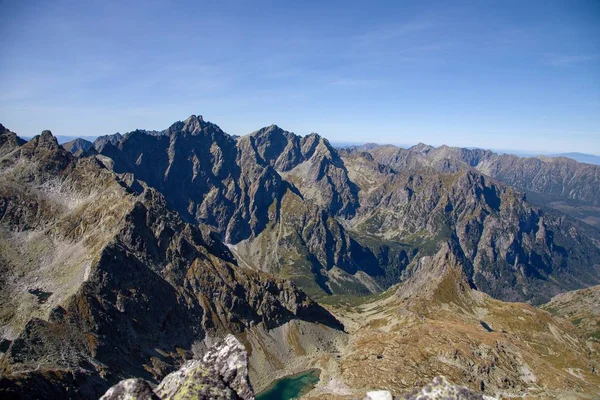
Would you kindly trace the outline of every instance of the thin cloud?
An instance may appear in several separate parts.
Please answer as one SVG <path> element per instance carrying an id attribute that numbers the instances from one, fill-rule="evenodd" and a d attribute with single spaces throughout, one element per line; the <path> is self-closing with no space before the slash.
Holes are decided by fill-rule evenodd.
<path id="1" fill-rule="evenodd" d="M 403 24 L 374 29 L 357 36 L 355 39 L 355 44 L 361 46 L 368 46 L 394 39 L 435 28 L 435 24 L 429 21 L 412 21 Z"/>
<path id="2" fill-rule="evenodd" d="M 567 66 L 597 61 L 600 60 L 600 54 L 574 55 L 559 55 L 553 54 L 547 56 L 547 63 L 553 66 Z"/>
<path id="3" fill-rule="evenodd" d="M 340 78 L 330 81 L 330 85 L 334 86 L 351 87 L 374 87 L 384 83 L 382 80 L 368 79 L 344 78 Z"/>

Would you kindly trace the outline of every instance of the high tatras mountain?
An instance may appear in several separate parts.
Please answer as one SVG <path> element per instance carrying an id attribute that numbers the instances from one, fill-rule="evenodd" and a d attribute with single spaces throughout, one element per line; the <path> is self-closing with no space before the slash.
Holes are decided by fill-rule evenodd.
<path id="1" fill-rule="evenodd" d="M 466 272 L 473 285 L 499 299 L 542 302 L 563 291 L 599 283 L 600 235 L 597 230 L 551 211 L 546 211 L 528 203 L 522 193 L 484 175 L 474 166 L 481 165 L 491 152 L 449 148 L 443 153 L 430 146 L 418 145 L 406 152 L 373 145 L 367 153 L 356 149 L 339 152 L 317 133 L 301 137 L 273 125 L 236 139 L 201 117 L 192 116 L 157 134 L 137 130 L 127 134 L 115 144 L 106 144 L 100 151 L 115 172 L 131 180 L 132 189 L 143 182 L 161 192 L 169 205 L 189 221 L 208 225 L 218 233 L 244 265 L 271 272 L 295 281 L 312 295 L 379 292 L 411 276 L 414 260 L 431 252 L 443 240 L 455 238 L 468 260 Z"/>
<path id="2" fill-rule="evenodd" d="M 228 370 L 190 382 L 187 377 L 215 370 L 207 355 L 216 354 L 212 345 L 230 333 L 237 354 L 247 354 L 249 379 L 257 393 L 282 376 L 319 368 L 321 382 L 308 398 L 359 399 L 372 390 L 385 388 L 397 396 L 412 392 L 438 375 L 483 395 L 512 397 L 528 394 L 540 399 L 594 393 L 598 380 L 595 286 L 600 284 L 600 233 L 597 228 L 562 213 L 556 202 L 535 202 L 534 194 L 577 206 L 572 200 L 594 205 L 596 170 L 564 160 L 513 160 L 485 151 L 418 145 L 408 150 L 376 145 L 339 150 L 315 132 L 302 137 L 273 125 L 240 137 L 231 135 L 196 114 L 161 131 L 140 130 L 98 138 L 86 151 L 78 143 L 60 146 L 49 130 L 27 142 L 0 126 L 0 398 L 97 398 L 117 383 L 106 396 L 134 390 L 169 399 L 161 387 L 171 381 L 171 396 L 193 383 L 197 393 L 210 393 L 213 383 L 226 398 L 236 396 Z"/>

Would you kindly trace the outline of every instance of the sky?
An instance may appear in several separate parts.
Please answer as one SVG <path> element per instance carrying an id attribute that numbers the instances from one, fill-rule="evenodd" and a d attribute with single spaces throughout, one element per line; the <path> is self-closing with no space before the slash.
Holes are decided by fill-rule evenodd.
<path id="1" fill-rule="evenodd" d="M 397 1 L 214 1 L 57 1 L 0 0 L 0 123 L 23 136 L 32 136 L 47 128 L 57 135 L 92 136 L 130 131 L 138 128 L 162 130 L 192 114 L 202 115 L 229 133 L 242 135 L 274 123 L 301 136 L 315 131 L 334 142 L 423 143 L 544 152 L 576 151 L 600 155 L 600 1 Z"/>

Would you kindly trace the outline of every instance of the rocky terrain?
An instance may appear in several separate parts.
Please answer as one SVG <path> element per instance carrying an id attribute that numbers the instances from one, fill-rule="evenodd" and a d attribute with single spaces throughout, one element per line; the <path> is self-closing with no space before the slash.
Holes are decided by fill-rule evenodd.
<path id="1" fill-rule="evenodd" d="M 350 154 L 343 158 L 351 176 L 361 189 L 361 208 L 353 220 L 346 224 L 364 240 L 375 238 L 383 239 L 419 250 L 419 255 L 430 255 L 441 241 L 452 240 L 464 257 L 465 272 L 471 284 L 496 298 L 511 301 L 531 301 L 538 304 L 550 299 L 549 295 L 575 289 L 584 282 L 595 283 L 599 273 L 598 230 L 549 210 L 545 210 L 528 203 L 523 194 L 471 169 L 441 173 L 427 168 L 397 172 L 374 162 L 369 153 Z M 411 274 L 412 263 L 399 273 L 406 275 Z"/>
<path id="2" fill-rule="evenodd" d="M 556 316 L 569 320 L 574 325 L 576 334 L 587 342 L 588 346 L 600 351 L 600 286 L 596 286 L 588 288 L 563 293 L 553 297 L 551 301 L 541 306 L 541 308 Z"/>
<path id="3" fill-rule="evenodd" d="M 510 168 L 489 152 L 420 145 L 407 150 L 375 145 L 338 151 L 316 133 L 301 137 L 273 125 L 238 138 L 194 114 L 162 131 L 141 130 L 101 137 L 85 150 L 86 143 L 59 144 L 48 130 L 26 142 L 2 126 L 0 133 L 0 398 L 97 398 L 123 379 L 107 396 L 133 392 L 164 399 L 179 396 L 178 382 L 204 396 L 214 386 L 231 398 L 247 396 L 230 387 L 228 377 L 214 373 L 210 347 L 232 333 L 247 351 L 249 379 L 258 393 L 278 378 L 316 368 L 321 371 L 321 381 L 305 398 L 361 398 L 371 391 L 385 390 L 397 398 L 423 395 L 420 388 L 440 375 L 476 397 L 592 398 L 599 388 L 597 286 L 600 282 L 600 231 L 555 209 L 530 203 L 532 188 L 506 177 Z M 545 178 L 518 173 L 523 182 L 536 181 L 536 194 L 594 205 L 595 170 L 554 161 Z M 546 171 L 545 167 L 518 159 L 513 162 L 515 170 Z M 562 194 L 548 183 L 572 172 L 571 182 L 562 179 Z M 450 392 L 462 389 L 436 380 Z M 202 383 L 207 374 L 219 381 Z"/>
<path id="4" fill-rule="evenodd" d="M 209 348 L 202 358 L 188 361 L 178 370 L 165 377 L 158 385 L 154 386 L 149 382 L 138 378 L 123 380 L 111 388 L 99 400 L 148 399 L 159 400 L 177 399 L 236 400 L 249 400 L 254 399 L 254 392 L 248 376 L 248 357 L 245 348 L 233 335 L 229 335 L 221 341 Z M 396 397 L 388 390 L 368 391 L 363 400 L 391 400 L 395 399 L 416 400 L 452 399 L 465 400 L 486 400 L 494 398 L 479 394 L 467 388 L 451 384 L 443 377 L 437 377 L 420 389 L 416 389 L 411 393 Z"/>
<path id="5" fill-rule="evenodd" d="M 420 272 L 405 283 L 375 297 L 367 298 L 343 298 L 331 303 L 328 308 L 344 322 L 351 339 L 343 351 L 321 361 L 321 383 L 307 395 L 306 399 L 354 399 L 369 391 L 385 389 L 396 397 L 409 396 L 439 375 L 476 393 L 496 398 L 524 397 L 534 399 L 595 399 L 600 382 L 598 351 L 588 346 L 587 340 L 578 336 L 570 321 L 523 303 L 509 303 L 496 300 L 481 292 L 471 289 L 461 266 L 461 259 L 450 246 L 444 244 L 435 255 L 422 258 L 419 263 Z"/>

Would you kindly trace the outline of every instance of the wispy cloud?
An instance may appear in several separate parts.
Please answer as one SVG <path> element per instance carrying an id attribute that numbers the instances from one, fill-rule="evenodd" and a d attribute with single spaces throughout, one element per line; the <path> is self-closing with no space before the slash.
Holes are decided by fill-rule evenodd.
<path id="1" fill-rule="evenodd" d="M 378 86 L 384 83 L 384 80 L 369 79 L 345 78 L 340 78 L 331 80 L 330 85 L 334 86 L 345 87 L 373 87 Z"/>
<path id="2" fill-rule="evenodd" d="M 390 40 L 396 39 L 434 28 L 436 26 L 433 22 L 424 20 L 422 21 L 416 20 L 414 21 L 410 21 L 402 24 L 387 26 L 371 30 L 359 35 L 355 39 L 355 44 L 361 46 L 369 46 Z"/>
<path id="3" fill-rule="evenodd" d="M 585 63 L 589 62 L 600 61 L 600 54 L 590 54 L 572 55 L 568 55 L 550 54 L 546 56 L 546 62 L 553 66 L 567 66 Z"/>

